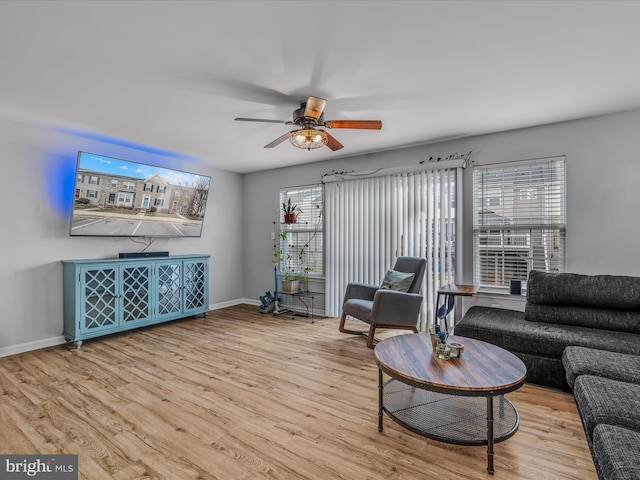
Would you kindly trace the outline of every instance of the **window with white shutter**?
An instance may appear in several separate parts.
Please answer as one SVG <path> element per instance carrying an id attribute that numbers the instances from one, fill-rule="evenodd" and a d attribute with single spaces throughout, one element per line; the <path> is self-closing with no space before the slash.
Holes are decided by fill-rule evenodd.
<path id="1" fill-rule="evenodd" d="M 511 279 L 519 279 L 526 283 L 529 271 L 566 272 L 566 181 L 564 157 L 549 158 L 474 168 L 473 184 L 474 198 L 473 204 L 474 246 L 474 284 L 482 288 L 507 289 Z"/>
<path id="2" fill-rule="evenodd" d="M 322 214 L 323 200 L 323 188 L 322 184 L 315 185 L 285 188 L 280 191 L 280 229 L 278 233 L 279 253 L 283 259 L 280 266 L 281 275 L 290 274 L 303 277 L 308 276 L 324 276 L 323 245 L 323 218 Z M 290 204 L 294 209 L 294 223 L 287 223 L 284 216 L 284 211 L 282 207 Z"/>

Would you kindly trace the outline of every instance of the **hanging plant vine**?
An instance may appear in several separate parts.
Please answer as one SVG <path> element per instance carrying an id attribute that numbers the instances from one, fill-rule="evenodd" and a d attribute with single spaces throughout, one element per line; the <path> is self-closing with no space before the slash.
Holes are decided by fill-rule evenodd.
<path id="1" fill-rule="evenodd" d="M 423 164 L 427 162 L 436 162 L 454 160 L 463 160 L 463 168 L 467 168 L 472 166 L 475 164 L 475 160 L 472 159 L 471 156 L 474 151 L 473 149 L 467 153 L 463 154 L 454 153 L 449 155 L 445 157 L 436 157 L 432 156 L 427 160 L 421 160 L 418 164 Z"/>

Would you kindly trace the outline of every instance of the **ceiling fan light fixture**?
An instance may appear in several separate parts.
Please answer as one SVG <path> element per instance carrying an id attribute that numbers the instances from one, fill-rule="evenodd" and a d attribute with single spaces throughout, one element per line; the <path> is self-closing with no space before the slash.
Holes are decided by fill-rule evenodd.
<path id="1" fill-rule="evenodd" d="M 290 138 L 290 143 L 298 148 L 310 150 L 322 147 L 328 143 L 328 138 L 325 132 L 315 129 L 302 129 L 295 132 Z"/>

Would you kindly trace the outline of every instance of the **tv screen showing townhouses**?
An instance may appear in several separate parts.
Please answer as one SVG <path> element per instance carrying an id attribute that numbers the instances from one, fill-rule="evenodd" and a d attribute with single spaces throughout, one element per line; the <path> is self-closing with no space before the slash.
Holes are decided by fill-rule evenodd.
<path id="1" fill-rule="evenodd" d="M 70 226 L 70 236 L 157 237 L 201 237 L 211 177 L 85 152 L 78 152 L 73 204 Z"/>

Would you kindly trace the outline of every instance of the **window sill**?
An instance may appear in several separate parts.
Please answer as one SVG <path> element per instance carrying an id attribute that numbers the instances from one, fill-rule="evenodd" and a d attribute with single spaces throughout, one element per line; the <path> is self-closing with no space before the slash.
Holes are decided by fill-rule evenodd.
<path id="1" fill-rule="evenodd" d="M 481 288 L 475 296 L 482 298 L 495 298 L 526 302 L 526 291 L 524 291 L 520 294 L 510 294 L 507 290 L 499 289 Z"/>

